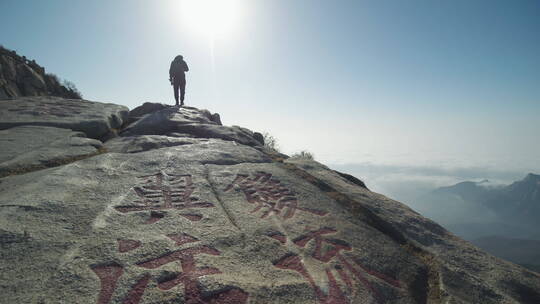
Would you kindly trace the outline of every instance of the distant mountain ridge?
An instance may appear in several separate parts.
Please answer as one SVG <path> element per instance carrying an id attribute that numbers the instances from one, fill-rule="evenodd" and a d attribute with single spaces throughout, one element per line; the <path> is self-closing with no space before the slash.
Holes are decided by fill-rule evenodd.
<path id="1" fill-rule="evenodd" d="M 456 195 L 465 201 L 488 208 L 494 212 L 499 216 L 513 222 L 514 221 L 536 225 L 540 214 L 540 175 L 529 173 L 523 180 L 517 181 L 507 186 L 484 186 L 482 182 L 464 182 L 448 187 L 443 187 L 434 191 L 434 193 Z"/>
<path id="2" fill-rule="evenodd" d="M 422 214 L 440 223 L 446 228 L 492 254 L 496 256 L 521 265 L 535 271 L 540 272 L 540 211 L 540 175 L 530 173 L 523 179 L 507 185 L 494 185 L 485 180 L 480 182 L 466 181 L 450 186 L 439 188 L 426 195 L 419 198 L 417 210 Z"/>

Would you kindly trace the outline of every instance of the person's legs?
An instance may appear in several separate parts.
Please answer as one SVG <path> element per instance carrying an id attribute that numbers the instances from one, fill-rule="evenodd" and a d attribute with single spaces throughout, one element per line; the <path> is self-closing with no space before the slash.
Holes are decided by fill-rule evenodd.
<path id="1" fill-rule="evenodd" d="M 180 82 L 180 97 L 181 105 L 185 104 L 184 103 L 185 91 L 186 83 L 185 79 Z"/>
<path id="2" fill-rule="evenodd" d="M 179 83 L 175 81 L 173 84 L 174 96 L 176 103 L 176 105 L 179 105 L 179 98 L 178 93 L 179 87 Z"/>

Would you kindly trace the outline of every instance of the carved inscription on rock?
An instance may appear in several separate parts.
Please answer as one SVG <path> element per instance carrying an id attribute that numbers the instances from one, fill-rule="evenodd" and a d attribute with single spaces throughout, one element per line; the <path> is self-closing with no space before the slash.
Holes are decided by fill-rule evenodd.
<path id="1" fill-rule="evenodd" d="M 112 296 L 116 288 L 117 282 L 123 273 L 123 267 L 115 263 L 107 265 L 98 265 L 91 268 L 98 277 L 100 281 L 101 288 L 97 302 L 99 304 L 104 304 L 109 303 Z"/>
<path id="2" fill-rule="evenodd" d="M 304 212 L 319 216 L 324 216 L 328 212 L 313 209 L 300 207 L 297 199 L 294 193 L 269 173 L 261 172 L 257 172 L 251 176 L 242 174 L 238 174 L 231 184 L 224 189 L 225 193 L 235 188 L 239 188 L 244 194 L 247 201 L 256 207 L 250 213 L 259 213 L 261 218 L 272 216 L 281 217 L 284 221 L 293 217 L 297 211 Z"/>
<path id="3" fill-rule="evenodd" d="M 184 302 L 196 304 L 216 304 L 247 303 L 249 294 L 240 288 L 233 286 L 229 286 L 215 290 L 206 290 L 201 283 L 201 278 L 222 273 L 220 269 L 213 267 L 202 267 L 196 262 L 199 255 L 220 256 L 221 252 L 193 236 L 186 233 L 178 233 L 178 227 L 169 227 L 175 230 L 165 236 L 173 242 L 178 250 L 169 250 L 157 255 L 151 253 L 149 258 L 133 263 L 123 263 L 118 261 L 126 260 L 132 252 L 138 256 L 153 246 L 145 247 L 142 240 L 119 238 L 115 241 L 118 254 L 114 261 L 108 261 L 99 264 L 89 265 L 100 281 L 100 289 L 97 299 L 97 304 L 108 304 L 115 299 L 119 299 L 124 304 L 140 304 L 146 290 L 151 286 L 156 286 L 161 291 L 174 290 L 183 291 Z M 139 177 L 140 184 L 132 188 L 139 200 L 134 201 L 131 205 L 117 206 L 115 210 L 132 217 L 134 212 L 149 211 L 150 215 L 149 220 L 145 223 L 150 224 L 158 221 L 165 216 L 161 210 L 185 210 L 190 212 L 179 214 L 192 221 L 200 220 L 202 216 L 191 212 L 192 209 L 215 207 L 212 203 L 204 202 L 193 196 L 195 186 L 191 175 L 185 174 L 167 174 L 163 172 Z M 160 277 L 155 277 L 152 270 L 159 269 L 166 265 L 178 267 L 177 271 L 169 274 L 166 278 Z M 134 273 L 133 268 L 143 270 L 141 275 L 123 278 L 126 273 Z M 128 286 L 127 291 L 119 291 L 118 285 L 124 287 Z M 138 229 L 144 229 L 142 225 Z"/>
<path id="4" fill-rule="evenodd" d="M 192 195 L 195 189 L 191 175 L 187 174 L 178 175 L 176 174 L 168 174 L 161 172 L 155 174 L 138 177 L 140 185 L 134 187 L 133 190 L 139 199 L 135 201 L 130 205 L 118 206 L 114 208 L 121 213 L 126 213 L 140 211 L 150 211 L 150 217 L 146 223 L 151 224 L 156 222 L 165 216 L 159 211 L 168 210 L 187 210 L 181 216 L 191 221 L 197 221 L 202 219 L 202 215 L 191 212 L 195 209 L 215 207 L 213 203 L 201 201 Z"/>
<path id="5" fill-rule="evenodd" d="M 184 296 L 185 303 L 197 303 L 201 304 L 210 303 L 215 304 L 246 303 L 249 295 L 241 289 L 236 287 L 228 287 L 224 289 L 204 293 L 200 285 L 199 278 L 208 275 L 218 274 L 222 272 L 218 268 L 210 267 L 197 267 L 195 256 L 203 254 L 217 256 L 221 254 L 219 251 L 209 246 L 196 244 L 200 240 L 183 232 L 182 234 L 170 234 L 166 236 L 174 241 L 177 246 L 181 246 L 189 243 L 194 243 L 192 247 L 184 248 L 166 253 L 157 257 L 138 262 L 134 266 L 147 269 L 156 269 L 167 264 L 176 263 L 179 265 L 179 272 L 171 276 L 164 280 L 159 280 L 157 284 L 158 288 L 162 290 L 169 290 L 177 286 L 183 286 Z M 91 267 L 100 280 L 101 289 L 97 301 L 98 304 L 108 304 L 110 301 L 117 287 L 117 283 L 124 272 L 124 267 L 115 263 L 99 265 Z M 141 300 L 149 282 L 152 278 L 151 274 L 147 273 L 138 279 L 125 296 L 122 303 L 138 304 Z"/>
<path id="6" fill-rule="evenodd" d="M 276 268 L 298 272 L 303 277 L 308 281 L 313 290 L 320 304 L 343 304 L 350 303 L 347 294 L 351 294 L 353 286 L 353 281 L 358 281 L 368 290 L 377 303 L 384 303 L 384 298 L 380 293 L 373 285 L 367 277 L 371 277 L 379 281 L 397 288 L 401 288 L 401 283 L 397 280 L 364 266 L 358 259 L 345 256 L 342 253 L 346 251 L 352 251 L 353 247 L 343 240 L 327 237 L 337 232 L 337 230 L 330 228 L 323 228 L 309 232 L 296 238 L 291 241 L 294 246 L 301 248 L 305 248 L 308 243 L 314 242 L 314 249 L 307 254 L 316 261 L 325 265 L 325 272 L 328 282 L 327 293 L 317 284 L 305 265 L 301 256 L 297 254 L 290 253 L 280 258 L 273 263 Z M 279 232 L 272 232 L 267 236 L 278 241 L 284 246 L 287 244 L 287 237 Z M 332 270 L 334 270 L 342 284 L 340 285 Z M 330 262 L 332 261 L 335 266 L 331 267 Z"/>

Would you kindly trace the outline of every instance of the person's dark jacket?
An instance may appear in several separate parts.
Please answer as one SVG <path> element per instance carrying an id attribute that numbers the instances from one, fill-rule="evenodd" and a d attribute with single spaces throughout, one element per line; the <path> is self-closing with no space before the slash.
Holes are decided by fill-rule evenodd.
<path id="1" fill-rule="evenodd" d="M 178 56 L 171 62 L 169 73 L 169 74 L 171 82 L 175 80 L 180 81 L 185 79 L 185 72 L 189 71 L 188 65 L 187 64 L 183 59 L 182 57 Z"/>

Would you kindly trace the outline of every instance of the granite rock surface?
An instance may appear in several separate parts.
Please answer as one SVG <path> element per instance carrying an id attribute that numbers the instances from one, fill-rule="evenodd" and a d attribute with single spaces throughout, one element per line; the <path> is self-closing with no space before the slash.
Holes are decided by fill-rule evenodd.
<path id="1" fill-rule="evenodd" d="M 87 138 L 82 132 L 76 132 L 69 129 L 28 125 L 30 126 L 19 126 L 4 130 L 0 130 L 0 146 L 2 147 L 0 151 L 0 176 L 4 176 L 10 174 L 24 172 L 70 162 L 77 159 L 84 158 L 98 153 L 103 146 L 101 141 Z"/>
<path id="2" fill-rule="evenodd" d="M 144 115 L 141 119 L 136 121 L 128 126 L 121 134 L 121 136 L 154 135 L 163 135 L 173 132 L 187 134 L 193 137 L 202 138 L 215 138 L 237 142 L 241 144 L 252 146 L 262 145 L 252 131 L 238 126 L 222 126 L 219 115 L 212 114 L 208 111 L 189 107 L 183 107 L 180 112 L 177 107 L 173 107 L 169 106 L 149 114 Z"/>
<path id="3" fill-rule="evenodd" d="M 104 142 L 106 152 L 58 166 L 0 178 L 0 253 L 2 301 L 9 303 L 323 303 L 540 303 L 540 275 L 494 257 L 464 241 L 400 203 L 370 191 L 359 179 L 333 170 L 313 160 L 292 159 L 263 147 L 246 128 L 221 126 L 210 112 L 193 108 L 177 108 L 146 105 L 157 110 L 141 114 L 120 132 L 121 136 Z"/>

